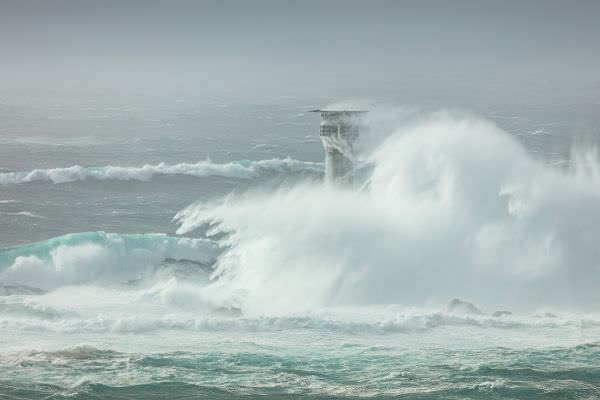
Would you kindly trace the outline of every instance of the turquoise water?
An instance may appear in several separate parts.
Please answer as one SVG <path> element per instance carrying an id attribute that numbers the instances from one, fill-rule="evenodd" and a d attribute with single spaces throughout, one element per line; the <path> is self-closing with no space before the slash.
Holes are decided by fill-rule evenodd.
<path id="1" fill-rule="evenodd" d="M 569 321 L 538 318 L 536 322 L 491 321 L 488 317 L 477 321 L 457 321 L 413 327 L 397 332 L 385 328 L 382 323 L 345 325 L 329 320 L 312 321 L 306 316 L 296 320 L 228 322 L 230 323 L 205 322 L 206 327 L 196 327 L 193 334 L 166 328 L 150 333 L 105 333 L 102 337 L 86 336 L 87 341 L 103 341 L 101 348 L 83 345 L 52 351 L 24 351 L 3 355 L 1 388 L 7 398 L 43 398 L 50 396 L 61 398 L 190 398 L 228 398 L 232 396 L 287 398 L 360 398 L 367 396 L 386 398 L 455 398 L 459 399 L 498 398 L 557 398 L 566 399 L 596 398 L 599 394 L 598 343 L 568 345 L 564 338 L 579 330 L 578 341 L 598 334 L 600 323 L 589 320 Z M 148 345 L 165 349 L 149 353 L 137 351 Z M 81 340 L 81 335 L 70 333 L 72 337 Z M 495 344 L 486 343 L 486 338 L 495 340 Z M 116 347 L 129 351 L 109 350 Z M 157 342 L 172 342 L 156 346 Z"/>

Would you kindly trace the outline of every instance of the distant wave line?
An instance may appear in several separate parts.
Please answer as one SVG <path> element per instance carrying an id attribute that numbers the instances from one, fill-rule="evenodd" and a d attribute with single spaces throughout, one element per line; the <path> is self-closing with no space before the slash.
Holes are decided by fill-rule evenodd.
<path id="1" fill-rule="evenodd" d="M 243 160 L 220 164 L 214 163 L 209 159 L 193 163 L 167 164 L 163 162 L 154 165 L 148 164 L 138 167 L 109 166 L 95 167 L 86 167 L 75 165 L 68 167 L 44 169 L 36 169 L 26 172 L 10 172 L 0 173 L 0 185 L 13 185 L 45 181 L 57 184 L 88 180 L 150 181 L 155 175 L 182 175 L 202 178 L 212 176 L 232 177 L 242 179 L 251 179 L 265 172 L 271 171 L 276 172 L 298 172 L 302 171 L 317 172 L 323 172 L 323 163 L 295 160 L 290 158 L 253 161 Z"/>

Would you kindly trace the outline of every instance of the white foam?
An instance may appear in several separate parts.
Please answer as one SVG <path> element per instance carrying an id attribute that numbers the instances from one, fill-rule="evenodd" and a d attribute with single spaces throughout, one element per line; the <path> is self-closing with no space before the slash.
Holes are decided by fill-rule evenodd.
<path id="1" fill-rule="evenodd" d="M 130 280 L 143 278 L 146 274 L 156 274 L 155 268 L 166 260 L 186 260 L 204 264 L 211 263 L 220 251 L 217 245 L 209 240 L 186 238 L 174 238 L 156 234 L 138 235 L 125 235 L 97 232 L 68 235 L 31 245 L 0 250 L 0 282 L 12 285 L 26 285 L 47 290 L 70 285 L 84 285 L 95 284 L 99 285 L 116 284 L 121 285 Z"/>
<path id="2" fill-rule="evenodd" d="M 141 167 L 106 166 L 100 167 L 85 167 L 77 165 L 61 168 L 37 169 L 27 172 L 10 172 L 0 173 L 0 185 L 11 185 L 42 181 L 52 182 L 56 184 L 87 180 L 113 180 L 126 181 L 131 180 L 148 181 L 157 175 L 178 175 L 191 176 L 200 178 L 212 176 L 218 176 L 245 179 L 254 178 L 264 172 L 282 172 L 286 171 L 297 172 L 302 171 L 321 172 L 323 168 L 321 163 L 294 160 L 290 158 L 253 161 L 240 161 L 218 164 L 208 160 L 192 163 L 169 164 L 161 163 L 153 165 L 147 164 Z"/>
<path id="3" fill-rule="evenodd" d="M 600 281 L 600 249 L 595 240 L 600 234 L 600 177 L 597 159 L 591 155 L 572 170 L 558 170 L 533 160 L 517 141 L 490 122 L 469 117 L 440 114 L 398 128 L 366 158 L 373 167 L 360 192 L 308 184 L 269 193 L 232 196 L 219 203 L 199 203 L 181 211 L 176 218 L 180 224 L 179 233 L 189 232 L 204 224 L 216 224 L 215 231 L 232 232 L 224 241 L 231 248 L 218 259 L 214 291 L 244 294 L 240 303 L 246 314 L 279 314 L 334 305 L 356 305 L 378 303 L 422 304 L 429 301 L 443 304 L 456 297 L 469 299 L 484 308 L 507 309 L 525 309 L 548 305 L 579 308 L 594 308 L 600 301 L 600 293 L 594 283 Z"/>
<path id="4" fill-rule="evenodd" d="M 0 215 L 17 216 L 22 216 L 32 218 L 43 218 L 42 216 L 26 211 L 21 211 L 19 212 L 0 212 Z"/>
<path id="5" fill-rule="evenodd" d="M 351 313 L 346 312 L 336 313 L 334 309 L 326 312 L 290 314 L 286 316 L 264 316 L 235 318 L 193 314 L 142 315 L 118 313 L 104 314 L 100 317 L 92 318 L 73 317 L 69 318 L 44 318 L 11 319 L 4 316 L 0 321 L 0 325 L 11 329 L 30 331 L 45 331 L 65 333 L 150 333 L 167 330 L 198 331 L 269 332 L 287 330 L 322 330 L 347 334 L 376 334 L 424 332 L 445 327 L 476 329 L 483 331 L 498 330 L 549 329 L 576 329 L 584 325 L 596 332 L 600 327 L 600 319 L 596 316 L 575 315 L 568 318 L 553 319 L 521 316 L 502 319 L 487 317 L 460 316 L 436 312 L 391 313 L 378 314 L 376 310 L 368 309 L 353 309 Z M 363 313 L 375 310 L 375 316 L 368 316 Z"/>

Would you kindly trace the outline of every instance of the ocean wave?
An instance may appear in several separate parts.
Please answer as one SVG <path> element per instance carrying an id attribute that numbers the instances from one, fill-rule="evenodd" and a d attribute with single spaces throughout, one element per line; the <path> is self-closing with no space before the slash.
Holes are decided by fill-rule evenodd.
<path id="1" fill-rule="evenodd" d="M 29 398 L 55 397 L 60 398 L 126 398 L 130 399 L 165 398 L 232 398 L 238 396 L 272 399 L 284 398 L 383 398 L 430 399 L 464 398 L 475 399 L 500 398 L 565 398 L 564 394 L 573 391 L 585 398 L 597 398 L 597 384 L 598 368 L 593 365 L 599 354 L 593 351 L 573 353 L 573 348 L 559 348 L 540 353 L 526 349 L 510 353 L 501 348 L 489 348 L 487 354 L 461 349 L 413 349 L 399 353 L 396 349 L 375 353 L 368 352 L 362 347 L 326 352 L 296 352 L 285 349 L 248 349 L 214 348 L 203 352 L 187 351 L 147 353 L 118 352 L 85 345 L 53 351 L 25 353 L 0 357 L 6 359 L 0 389 Z M 31 369 L 44 372 L 62 371 L 66 374 L 43 374 L 52 384 L 41 385 L 31 381 Z"/>
<path id="2" fill-rule="evenodd" d="M 593 239 L 600 234 L 600 165 L 596 152 L 586 152 L 575 159 L 568 170 L 551 167 L 532 158 L 518 141 L 492 123 L 475 118 L 442 113 L 417 121 L 412 121 L 389 132 L 387 139 L 364 157 L 370 168 L 355 184 L 361 190 L 311 183 L 305 183 L 270 191 L 234 194 L 218 202 L 198 202 L 179 212 L 174 219 L 180 224 L 177 234 L 186 234 L 200 227 L 211 226 L 213 232 L 227 233 L 222 240 L 227 250 L 218 258 L 215 268 L 218 277 L 214 284 L 220 292 L 244 290 L 246 294 L 242 308 L 244 312 L 274 314 L 328 307 L 395 303 L 417 305 L 445 301 L 459 295 L 488 308 L 528 311 L 544 306 L 580 310 L 593 310 L 600 300 L 600 291 L 591 283 L 600 280 L 600 248 Z"/>
<path id="3" fill-rule="evenodd" d="M 500 319 L 489 317 L 472 317 L 452 315 L 438 312 L 433 313 L 392 315 L 378 319 L 344 318 L 333 315 L 306 315 L 239 317 L 223 317 L 216 314 L 200 316 L 189 314 L 158 316 L 147 315 L 107 316 L 88 318 L 69 317 L 59 318 L 33 314 L 28 318 L 16 318 L 4 315 L 0 321 L 0 326 L 12 330 L 34 331 L 73 334 L 85 333 L 90 334 L 143 334 L 164 331 L 222 332 L 243 332 L 316 331 L 336 332 L 340 334 L 358 335 L 362 334 L 377 335 L 422 333 L 443 328 L 465 328 L 483 330 L 506 330 L 523 331 L 523 329 L 546 330 L 558 330 L 579 328 L 600 329 L 600 320 L 596 319 L 571 317 L 557 320 L 548 318 L 518 317 L 507 319 Z"/>
<path id="4" fill-rule="evenodd" d="M 70 311 L 59 310 L 46 305 L 31 301 L 23 302 L 9 298 L 8 300 L 0 300 L 0 315 L 6 318 L 17 319 L 21 318 L 28 319 L 34 318 L 35 319 L 48 320 L 52 321 L 63 320 L 66 318 L 71 318 L 77 316 L 77 313 Z"/>
<path id="5" fill-rule="evenodd" d="M 220 164 L 207 160 L 194 163 L 167 164 L 161 163 L 153 165 L 147 164 L 141 167 L 106 166 L 98 167 L 85 167 L 78 165 L 60 168 L 36 169 L 26 172 L 8 172 L 0 173 L 0 185 L 14 185 L 35 182 L 50 182 L 56 184 L 88 180 L 148 181 L 158 175 L 180 175 L 201 178 L 212 176 L 228 177 L 242 179 L 252 179 L 266 172 L 299 172 L 303 171 L 317 173 L 323 172 L 323 163 L 294 160 L 290 158 L 253 161 L 243 160 Z"/>
<path id="6" fill-rule="evenodd" d="M 31 218 L 43 218 L 45 217 L 26 211 L 20 211 L 18 212 L 0 212 L 0 215 L 12 216 L 16 216 L 19 217 L 19 216 Z"/>
<path id="7" fill-rule="evenodd" d="M 103 358 L 112 358 L 126 354 L 107 349 L 101 349 L 88 344 L 81 344 L 75 346 L 53 351 L 35 351 L 28 354 L 31 357 L 37 357 L 42 356 L 50 359 L 59 358 L 77 360 L 97 360 Z"/>
<path id="8" fill-rule="evenodd" d="M 184 260 L 199 264 L 211 264 L 221 250 L 215 242 L 205 239 L 171 237 L 160 234 L 120 234 L 100 232 L 86 232 L 69 234 L 37 243 L 9 248 L 0 249 L 0 283 L 11 285 L 25 285 L 46 290 L 68 285 L 121 283 L 140 278 L 163 263 L 172 260 Z"/>

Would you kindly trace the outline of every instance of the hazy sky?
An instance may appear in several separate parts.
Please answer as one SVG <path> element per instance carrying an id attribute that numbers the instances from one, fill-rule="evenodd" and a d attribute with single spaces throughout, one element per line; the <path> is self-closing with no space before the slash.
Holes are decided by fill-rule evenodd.
<path id="1" fill-rule="evenodd" d="M 561 91 L 569 89 L 600 91 L 600 1 L 537 0 L 499 1 L 474 0 L 420 1 L 291 0 L 183 1 L 0 0 L 0 88 L 44 88 L 62 90 L 103 91 L 186 90 L 207 93 L 322 93 L 330 91 L 357 93 L 406 87 L 415 90 L 434 87 L 469 88 L 505 86 L 519 88 L 535 84 Z"/>

